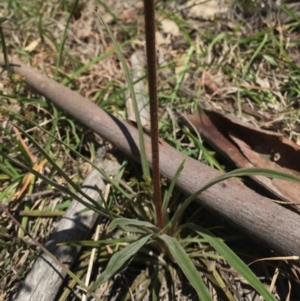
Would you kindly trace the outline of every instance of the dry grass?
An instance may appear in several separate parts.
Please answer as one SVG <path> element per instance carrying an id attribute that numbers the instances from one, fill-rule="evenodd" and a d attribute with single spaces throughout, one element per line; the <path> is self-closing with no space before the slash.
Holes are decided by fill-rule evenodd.
<path id="1" fill-rule="evenodd" d="M 296 142 L 300 142 L 299 113 L 299 19 L 289 20 L 286 14 L 255 6 L 243 13 L 244 3 L 236 4 L 215 20 L 201 19 L 201 12 L 189 10 L 185 0 L 180 4 L 172 2 L 165 6 L 162 0 L 158 5 L 158 46 L 159 62 L 162 68 L 160 75 L 161 137 L 182 151 L 196 158 L 201 157 L 202 151 L 187 134 L 188 130 L 177 125 L 177 113 L 194 111 L 200 102 L 224 113 L 236 116 L 247 122 L 282 133 Z M 23 3 L 16 1 L 2 1 L 0 9 L 8 20 L 2 26 L 9 55 L 17 55 L 32 66 L 95 102 L 100 106 L 120 118 L 125 118 L 125 91 L 124 74 L 116 55 L 112 53 L 113 48 L 111 40 L 94 12 L 94 3 L 78 4 L 70 18 L 73 1 L 53 1 Z M 92 159 L 100 138 L 82 128 L 22 84 L 22 79 L 9 80 L 5 71 L 0 74 L 1 106 L 24 116 L 42 126 L 77 151 Z M 21 170 L 10 170 L 15 173 L 13 182 L 8 179 L 3 170 L 0 176 L 0 193 L 6 192 L 1 199 L 38 242 L 44 242 L 55 226 L 56 219 L 42 216 L 41 211 L 55 209 L 58 216 L 63 213 L 70 199 L 56 191 L 49 191 L 49 197 L 42 198 L 41 191 L 52 189 Z M 3 132 L 0 138 L 0 143 L 11 147 L 11 156 L 20 156 L 16 142 L 29 147 L 26 151 L 29 162 L 45 175 L 67 186 L 68 184 L 45 163 L 29 142 L 18 136 L 17 130 L 6 124 L 11 119 L 33 136 L 53 156 L 74 182 L 79 183 L 87 172 L 88 167 L 68 149 L 48 137 L 42 130 L 28 123 L 3 113 L 0 117 L 2 126 L 17 139 L 13 140 Z M 0 245 L 2 249 L 0 257 L 0 299 L 7 300 L 33 263 L 37 249 L 28 243 L 28 237 L 19 231 L 9 218 L 2 213 L 0 221 Z M 129 63 L 131 54 L 144 48 L 142 2 L 107 0 L 107 10 L 99 4 L 99 10 L 105 20 L 111 27 L 119 43 L 124 44 L 123 53 Z M 274 291 L 280 301 L 289 295 L 291 274 L 289 266 L 282 262 L 280 285 Z M 135 174 L 135 166 L 126 173 L 128 184 L 136 190 L 141 176 Z M 241 111 L 241 103 L 248 103 L 252 109 L 260 114 L 260 120 Z M 235 275 L 218 261 L 217 265 L 230 285 Z M 273 279 L 274 266 L 260 266 L 258 274 L 264 269 L 264 278 Z M 230 288 L 238 293 L 246 290 L 241 281 L 235 281 Z M 292 280 L 292 301 L 300 297 L 297 293 L 298 285 Z M 221 168 L 222 161 L 218 163 L 207 149 L 211 159 L 205 159 L 209 164 Z M 178 300 L 193 300 L 189 291 L 181 294 Z M 23 198 L 37 192 L 38 197 L 29 202 Z M 140 280 L 151 273 L 145 268 Z M 117 280 L 127 288 L 126 278 Z M 169 296 L 162 289 L 163 300 L 168 300 Z M 27 217 L 37 208 L 36 217 Z M 67 300 L 77 300 L 76 292 Z M 254 251 L 261 251 L 262 246 L 255 246 Z M 238 241 L 237 248 L 246 251 Z M 295 14 L 300 9 L 292 4 Z M 258 297 L 251 291 L 253 301 Z M 179 293 L 183 287 L 175 287 Z M 250 261 L 252 254 L 244 259 Z M 225 232 L 233 230 L 227 226 Z"/>

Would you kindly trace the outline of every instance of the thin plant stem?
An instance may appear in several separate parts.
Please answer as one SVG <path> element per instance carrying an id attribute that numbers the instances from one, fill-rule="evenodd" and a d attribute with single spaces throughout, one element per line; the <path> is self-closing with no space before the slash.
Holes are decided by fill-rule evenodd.
<path id="1" fill-rule="evenodd" d="M 147 66 L 150 106 L 151 135 L 152 161 L 153 192 L 153 196 L 156 212 L 157 223 L 158 227 L 162 229 L 164 227 L 164 223 L 162 213 L 161 191 L 159 159 L 159 145 L 158 122 L 158 109 L 157 86 L 156 54 L 155 39 L 155 0 L 144 0 L 145 31 L 146 37 L 146 44 Z"/>
<path id="2" fill-rule="evenodd" d="M 0 18 L 0 35 L 1 43 L 3 54 L 5 65 L 6 70 L 7 70 L 8 76 L 10 79 L 12 75 L 12 71 L 8 60 L 7 51 L 5 40 L 1 25 L 5 20 L 6 22 L 6 18 Z"/>

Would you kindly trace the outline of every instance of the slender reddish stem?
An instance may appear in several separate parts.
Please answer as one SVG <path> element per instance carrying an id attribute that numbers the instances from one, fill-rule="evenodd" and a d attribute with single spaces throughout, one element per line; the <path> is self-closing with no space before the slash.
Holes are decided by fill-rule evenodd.
<path id="1" fill-rule="evenodd" d="M 154 194 L 153 196 L 156 210 L 157 224 L 159 228 L 164 228 L 164 222 L 161 209 L 162 209 L 161 196 L 160 168 L 159 165 L 159 145 L 158 122 L 158 109 L 157 86 L 156 54 L 155 39 L 155 4 L 154 0 L 144 0 L 145 31 L 146 37 L 146 50 L 147 58 L 148 80 L 149 91 L 150 107 L 151 129 L 151 136 L 152 158 L 152 168 L 153 186 Z"/>

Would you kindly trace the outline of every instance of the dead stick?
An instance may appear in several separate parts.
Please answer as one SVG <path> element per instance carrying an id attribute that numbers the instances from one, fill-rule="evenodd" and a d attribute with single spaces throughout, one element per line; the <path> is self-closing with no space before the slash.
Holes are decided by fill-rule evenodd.
<path id="1" fill-rule="evenodd" d="M 300 218 L 297 214 L 285 209 L 271 200 L 256 193 L 245 186 L 240 180 L 230 179 L 221 184 L 217 184 L 201 194 L 197 199 L 198 202 L 237 226 L 242 230 L 260 240 L 274 250 L 285 255 L 300 255 Z M 139 159 L 138 131 L 134 127 L 117 119 L 77 93 L 48 78 L 32 68 L 25 65 L 16 59 L 12 59 L 11 66 L 13 71 L 25 77 L 25 82 L 80 122 L 114 144 L 118 148 L 135 160 Z M 192 194 L 210 180 L 220 175 L 219 172 L 191 158 L 187 157 L 163 142 L 160 147 L 160 159 L 161 173 L 172 179 L 179 165 L 186 159 L 185 165 L 177 181 L 177 186 L 188 195 Z M 151 142 L 149 137 L 145 135 L 145 145 L 149 164 L 151 165 Z M 0 64 L 4 65 L 4 58 L 0 55 Z"/>

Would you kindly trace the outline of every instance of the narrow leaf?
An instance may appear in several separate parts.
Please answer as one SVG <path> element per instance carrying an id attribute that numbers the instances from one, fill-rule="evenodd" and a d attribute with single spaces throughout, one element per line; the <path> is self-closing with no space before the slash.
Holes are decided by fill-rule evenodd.
<path id="1" fill-rule="evenodd" d="M 177 240 L 165 234 L 159 236 L 165 243 L 174 258 L 181 269 L 196 291 L 200 300 L 212 300 L 212 299 L 199 273 L 190 259 L 183 248 Z"/>
<path id="2" fill-rule="evenodd" d="M 217 237 L 213 234 L 207 230 L 197 225 L 193 224 L 186 224 L 185 226 L 191 229 L 200 235 L 208 241 L 215 249 L 220 254 L 225 258 L 232 267 L 246 279 L 255 290 L 263 296 L 266 300 L 275 301 L 275 299 L 272 295 L 251 270 L 221 239 Z"/>
<path id="3" fill-rule="evenodd" d="M 56 188 L 60 191 L 65 193 L 71 197 L 84 205 L 88 208 L 97 212 L 102 216 L 109 218 L 109 214 L 105 212 L 104 208 L 100 206 L 93 200 L 92 201 L 94 205 L 93 205 L 80 196 L 77 195 L 64 186 L 60 185 L 56 182 L 47 177 L 24 164 L 13 158 L 9 156 L 4 152 L 0 149 L 0 155 L 7 159 L 8 160 L 15 165 L 16 165 L 35 175 L 37 177 L 43 180 L 48 184 Z M 92 198 L 88 198 L 89 201 Z"/>
<path id="4" fill-rule="evenodd" d="M 1 25 L 1 24 L 8 19 L 5 18 L 0 18 L 0 33 L 1 45 L 4 58 L 5 67 L 8 73 L 9 77 L 11 77 L 12 73 L 9 63 L 7 52 L 7 50 L 4 36 Z"/>
<path id="5" fill-rule="evenodd" d="M 136 254 L 139 250 L 139 249 L 145 245 L 152 235 L 150 234 L 139 239 L 134 242 L 131 243 L 124 248 L 120 251 L 114 254 L 111 258 L 105 270 L 101 275 L 89 289 L 89 291 L 93 291 L 94 290 L 99 286 L 108 280 L 118 272 L 128 260 Z"/>
<path id="6" fill-rule="evenodd" d="M 178 178 L 184 166 L 185 162 L 185 159 L 180 165 L 177 170 L 172 180 L 166 195 L 165 196 L 163 201 L 162 212 L 164 216 L 164 221 L 166 225 L 168 221 L 167 218 L 168 218 L 167 214 L 167 210 L 169 203 L 170 200 L 175 186 Z"/>
<path id="7" fill-rule="evenodd" d="M 110 229 L 111 229 L 116 226 L 124 227 L 125 226 L 130 226 L 143 227 L 148 228 L 155 229 L 158 231 L 160 230 L 154 225 L 149 222 L 132 219 L 126 218 L 116 218 L 110 223 L 109 228 Z"/>
<path id="8" fill-rule="evenodd" d="M 265 33 L 263 39 L 254 53 L 246 65 L 243 71 L 244 76 L 248 71 L 250 67 L 255 59 L 261 52 L 261 51 L 267 42 L 268 40 L 268 35 L 269 34 Z"/>
<path id="9" fill-rule="evenodd" d="M 148 164 L 146 152 L 145 147 L 144 137 L 144 133 L 140 118 L 137 101 L 135 95 L 134 87 L 131 78 L 129 70 L 126 61 L 122 52 L 120 46 L 116 40 L 113 33 L 99 13 L 98 16 L 101 21 L 104 25 L 113 43 L 117 53 L 118 57 L 122 64 L 130 93 L 133 103 L 134 111 L 138 129 L 140 146 L 140 156 L 143 173 L 145 179 L 150 179 L 150 172 Z"/>
<path id="10" fill-rule="evenodd" d="M 179 220 L 180 217 L 191 202 L 199 195 L 204 191 L 216 184 L 220 182 L 233 177 L 250 176 L 265 176 L 271 178 L 276 178 L 296 182 L 300 183 L 300 178 L 289 174 L 269 169 L 261 168 L 241 168 L 227 173 L 220 176 L 210 181 L 206 184 L 200 189 L 193 194 L 187 199 L 185 201 L 182 206 L 178 208 L 171 221 Z"/>

